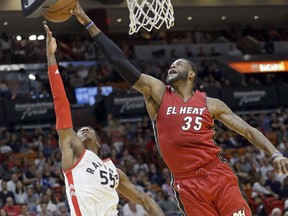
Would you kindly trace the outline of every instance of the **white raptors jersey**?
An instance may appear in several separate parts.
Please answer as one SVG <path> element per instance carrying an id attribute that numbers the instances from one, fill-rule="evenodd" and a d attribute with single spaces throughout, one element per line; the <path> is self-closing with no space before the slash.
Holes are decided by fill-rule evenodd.
<path id="1" fill-rule="evenodd" d="M 119 177 L 116 168 L 111 160 L 103 161 L 94 153 L 92 151 L 85 149 L 76 164 L 68 170 L 63 170 L 65 178 L 66 192 L 70 208 L 71 216 L 114 216 L 118 215 L 117 206 L 119 199 L 116 189 L 119 183 Z"/>

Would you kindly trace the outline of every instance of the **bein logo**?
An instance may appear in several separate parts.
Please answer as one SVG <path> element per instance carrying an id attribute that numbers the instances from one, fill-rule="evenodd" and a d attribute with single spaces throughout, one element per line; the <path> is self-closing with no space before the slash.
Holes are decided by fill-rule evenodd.
<path id="1" fill-rule="evenodd" d="M 245 216 L 245 211 L 243 210 L 245 209 L 234 212 L 232 216 Z"/>

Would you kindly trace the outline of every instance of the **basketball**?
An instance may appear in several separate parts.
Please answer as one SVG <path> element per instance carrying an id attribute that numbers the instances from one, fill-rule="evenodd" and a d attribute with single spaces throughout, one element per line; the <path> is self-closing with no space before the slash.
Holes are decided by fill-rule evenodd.
<path id="1" fill-rule="evenodd" d="M 58 0 L 56 3 L 51 6 L 45 11 L 43 15 L 45 19 L 52 22 L 57 23 L 63 22 L 67 20 L 72 16 L 69 11 L 74 9 L 76 7 L 77 1 L 78 0 Z"/>

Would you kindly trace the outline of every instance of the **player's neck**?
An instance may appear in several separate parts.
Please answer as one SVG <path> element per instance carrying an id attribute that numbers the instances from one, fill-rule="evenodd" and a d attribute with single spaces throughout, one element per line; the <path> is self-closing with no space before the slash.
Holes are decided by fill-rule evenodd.
<path id="1" fill-rule="evenodd" d="M 98 149 L 97 145 L 94 144 L 96 143 L 90 142 L 89 142 L 85 144 L 86 148 L 91 151 L 98 155 L 99 147 Z"/>
<path id="2" fill-rule="evenodd" d="M 177 85 L 173 86 L 173 88 L 175 92 L 179 97 L 183 98 L 184 101 L 186 101 L 194 95 L 193 86 L 194 85 L 187 84 L 185 85 Z"/>

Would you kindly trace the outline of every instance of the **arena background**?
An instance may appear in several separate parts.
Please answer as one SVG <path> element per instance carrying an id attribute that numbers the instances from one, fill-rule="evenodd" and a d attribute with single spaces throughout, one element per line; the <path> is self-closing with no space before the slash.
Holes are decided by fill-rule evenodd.
<path id="1" fill-rule="evenodd" d="M 125 1 L 84 0 L 80 3 L 98 26 L 121 47 L 127 57 L 142 71 L 164 80 L 170 63 L 178 57 L 188 58 L 197 64 L 199 71 L 197 86 L 199 90 L 207 92 L 208 96 L 220 98 L 247 122 L 262 131 L 287 158 L 288 152 L 287 130 L 288 120 L 287 106 L 288 84 L 287 72 L 288 68 L 288 2 L 267 0 L 260 1 L 228 1 L 172 0 L 175 12 L 175 26 L 168 31 L 164 27 L 157 31 L 142 31 L 134 35 L 128 35 L 129 13 Z M 20 0 L 0 0 L 0 48 L 0 140 L 1 158 L 0 173 L 1 181 L 8 181 L 9 190 L 14 191 L 18 179 L 24 184 L 25 192 L 14 192 L 16 208 L 25 201 L 31 214 L 36 216 L 41 210 L 39 199 L 48 203 L 48 210 L 55 215 L 68 215 L 65 211 L 67 205 L 63 191 L 63 177 L 60 171 L 60 160 L 56 134 L 54 129 L 55 117 L 47 76 L 43 18 L 28 19 L 23 17 Z M 95 48 L 85 29 L 73 17 L 67 21 L 60 24 L 47 22 L 58 42 L 59 49 L 57 56 L 67 93 L 71 104 L 75 128 L 85 125 L 93 125 L 101 136 L 102 148 L 102 156 L 110 156 L 115 163 L 125 171 L 133 182 L 148 193 L 165 209 L 166 215 L 179 215 L 169 183 L 170 177 L 157 152 L 150 123 L 142 96 L 130 88 L 112 69 Z M 240 136 L 228 130 L 221 124 L 217 123 L 216 142 L 223 147 L 223 156 L 228 158 L 239 175 L 254 215 L 277 215 L 275 208 L 279 208 L 282 216 L 288 207 L 288 179 L 271 171 L 270 158 L 256 149 Z M 6 202 L 0 186 L 0 207 L 4 207 Z M 120 215 L 124 213 L 123 207 L 127 201 L 122 197 L 119 207 Z M 32 199 L 28 199 L 26 193 L 31 186 L 34 190 Z"/>

